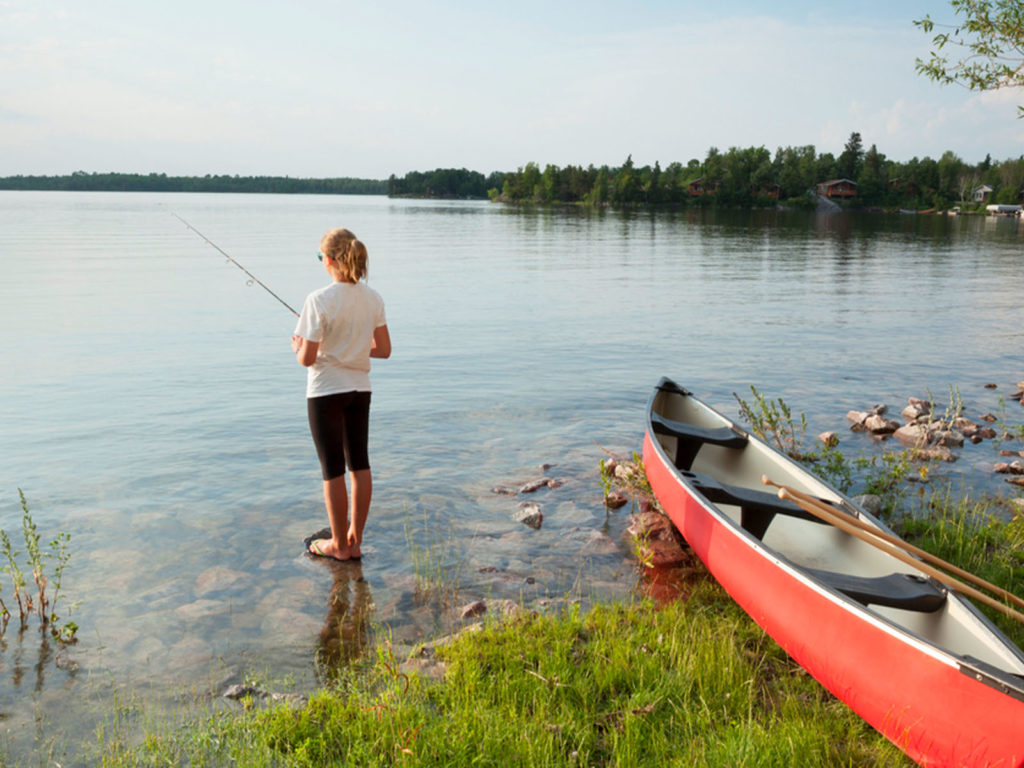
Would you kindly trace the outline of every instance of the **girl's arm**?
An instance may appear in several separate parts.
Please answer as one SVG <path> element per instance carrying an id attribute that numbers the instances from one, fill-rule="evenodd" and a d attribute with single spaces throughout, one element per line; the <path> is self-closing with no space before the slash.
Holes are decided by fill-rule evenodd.
<path id="1" fill-rule="evenodd" d="M 291 340 L 292 348 L 299 363 L 306 367 L 313 365 L 317 357 L 319 346 L 319 342 L 313 342 L 295 334 Z"/>
<path id="2" fill-rule="evenodd" d="M 370 355 L 373 358 L 388 358 L 391 354 L 391 342 L 387 325 L 377 326 L 374 331 Z"/>

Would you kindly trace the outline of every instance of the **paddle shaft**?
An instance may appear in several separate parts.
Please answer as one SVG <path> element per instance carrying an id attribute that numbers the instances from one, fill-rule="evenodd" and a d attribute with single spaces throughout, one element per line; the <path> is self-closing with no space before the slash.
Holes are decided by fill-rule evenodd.
<path id="1" fill-rule="evenodd" d="M 796 499 L 801 499 L 833 514 L 840 514 L 845 521 L 870 534 L 919 557 L 923 560 L 947 571 L 1020 607 L 1024 607 L 1024 601 L 1012 593 L 989 582 L 893 535 L 872 526 L 855 517 L 845 515 L 821 500 L 788 486 L 773 481 L 763 474 L 761 483 L 785 490 Z"/>
<path id="2" fill-rule="evenodd" d="M 795 495 L 785 488 L 780 488 L 778 492 L 779 498 L 792 501 L 809 513 L 892 556 L 897 559 L 931 576 L 952 589 L 977 600 L 1024 624 L 1024 615 L 987 595 L 936 568 L 921 561 L 899 548 L 881 539 L 875 531 L 867 531 L 859 528 L 843 518 L 849 517 L 834 511 L 819 502 L 810 502 Z"/>

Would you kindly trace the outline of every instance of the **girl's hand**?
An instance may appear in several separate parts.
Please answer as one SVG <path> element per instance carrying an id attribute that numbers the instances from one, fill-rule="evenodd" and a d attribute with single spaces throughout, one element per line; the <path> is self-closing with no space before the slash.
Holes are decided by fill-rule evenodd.
<path id="1" fill-rule="evenodd" d="M 297 354 L 301 345 L 302 341 L 302 337 L 294 334 L 291 338 L 291 346 L 293 353 Z"/>

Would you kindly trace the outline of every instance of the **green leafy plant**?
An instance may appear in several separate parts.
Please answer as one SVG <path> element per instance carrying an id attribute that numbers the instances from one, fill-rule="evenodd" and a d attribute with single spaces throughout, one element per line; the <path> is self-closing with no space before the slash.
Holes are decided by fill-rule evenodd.
<path id="1" fill-rule="evenodd" d="M 36 590 L 34 596 L 27 588 L 26 574 L 19 562 L 20 551 L 15 549 L 7 530 L 0 530 L 0 553 L 4 559 L 0 569 L 9 575 L 19 613 L 19 624 L 22 631 L 27 627 L 30 616 L 34 613 L 38 616 L 41 629 L 50 631 L 53 636 L 62 642 L 73 642 L 78 626 L 70 621 L 58 626 L 59 619 L 55 609 L 60 596 L 64 572 L 70 558 L 70 535 L 62 531 L 49 544 L 48 550 L 41 546 L 42 537 L 31 515 L 26 497 L 20 488 L 18 489 L 22 511 L 22 531 L 28 568 L 32 575 Z M 0 636 L 5 631 L 12 614 L 4 602 L 0 599 Z M 55 560 L 52 575 L 48 575 L 46 565 L 49 560 Z"/>
<path id="2" fill-rule="evenodd" d="M 798 419 L 794 419 L 791 409 L 781 398 L 771 400 L 758 391 L 754 385 L 750 385 L 754 403 L 749 404 L 733 392 L 734 398 L 738 401 L 742 418 L 749 423 L 754 434 L 766 442 L 772 444 L 781 452 L 792 458 L 799 460 L 804 458 L 803 445 L 806 434 L 807 423 L 805 415 L 801 413 Z"/>

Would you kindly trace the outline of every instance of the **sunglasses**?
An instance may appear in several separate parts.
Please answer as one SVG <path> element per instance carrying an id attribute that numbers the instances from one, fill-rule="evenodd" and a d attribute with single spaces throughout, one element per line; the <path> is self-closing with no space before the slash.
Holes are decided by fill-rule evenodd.
<path id="1" fill-rule="evenodd" d="M 317 255 L 317 259 L 322 262 L 325 258 L 329 258 L 331 257 L 325 256 L 322 252 L 318 252 Z"/>

